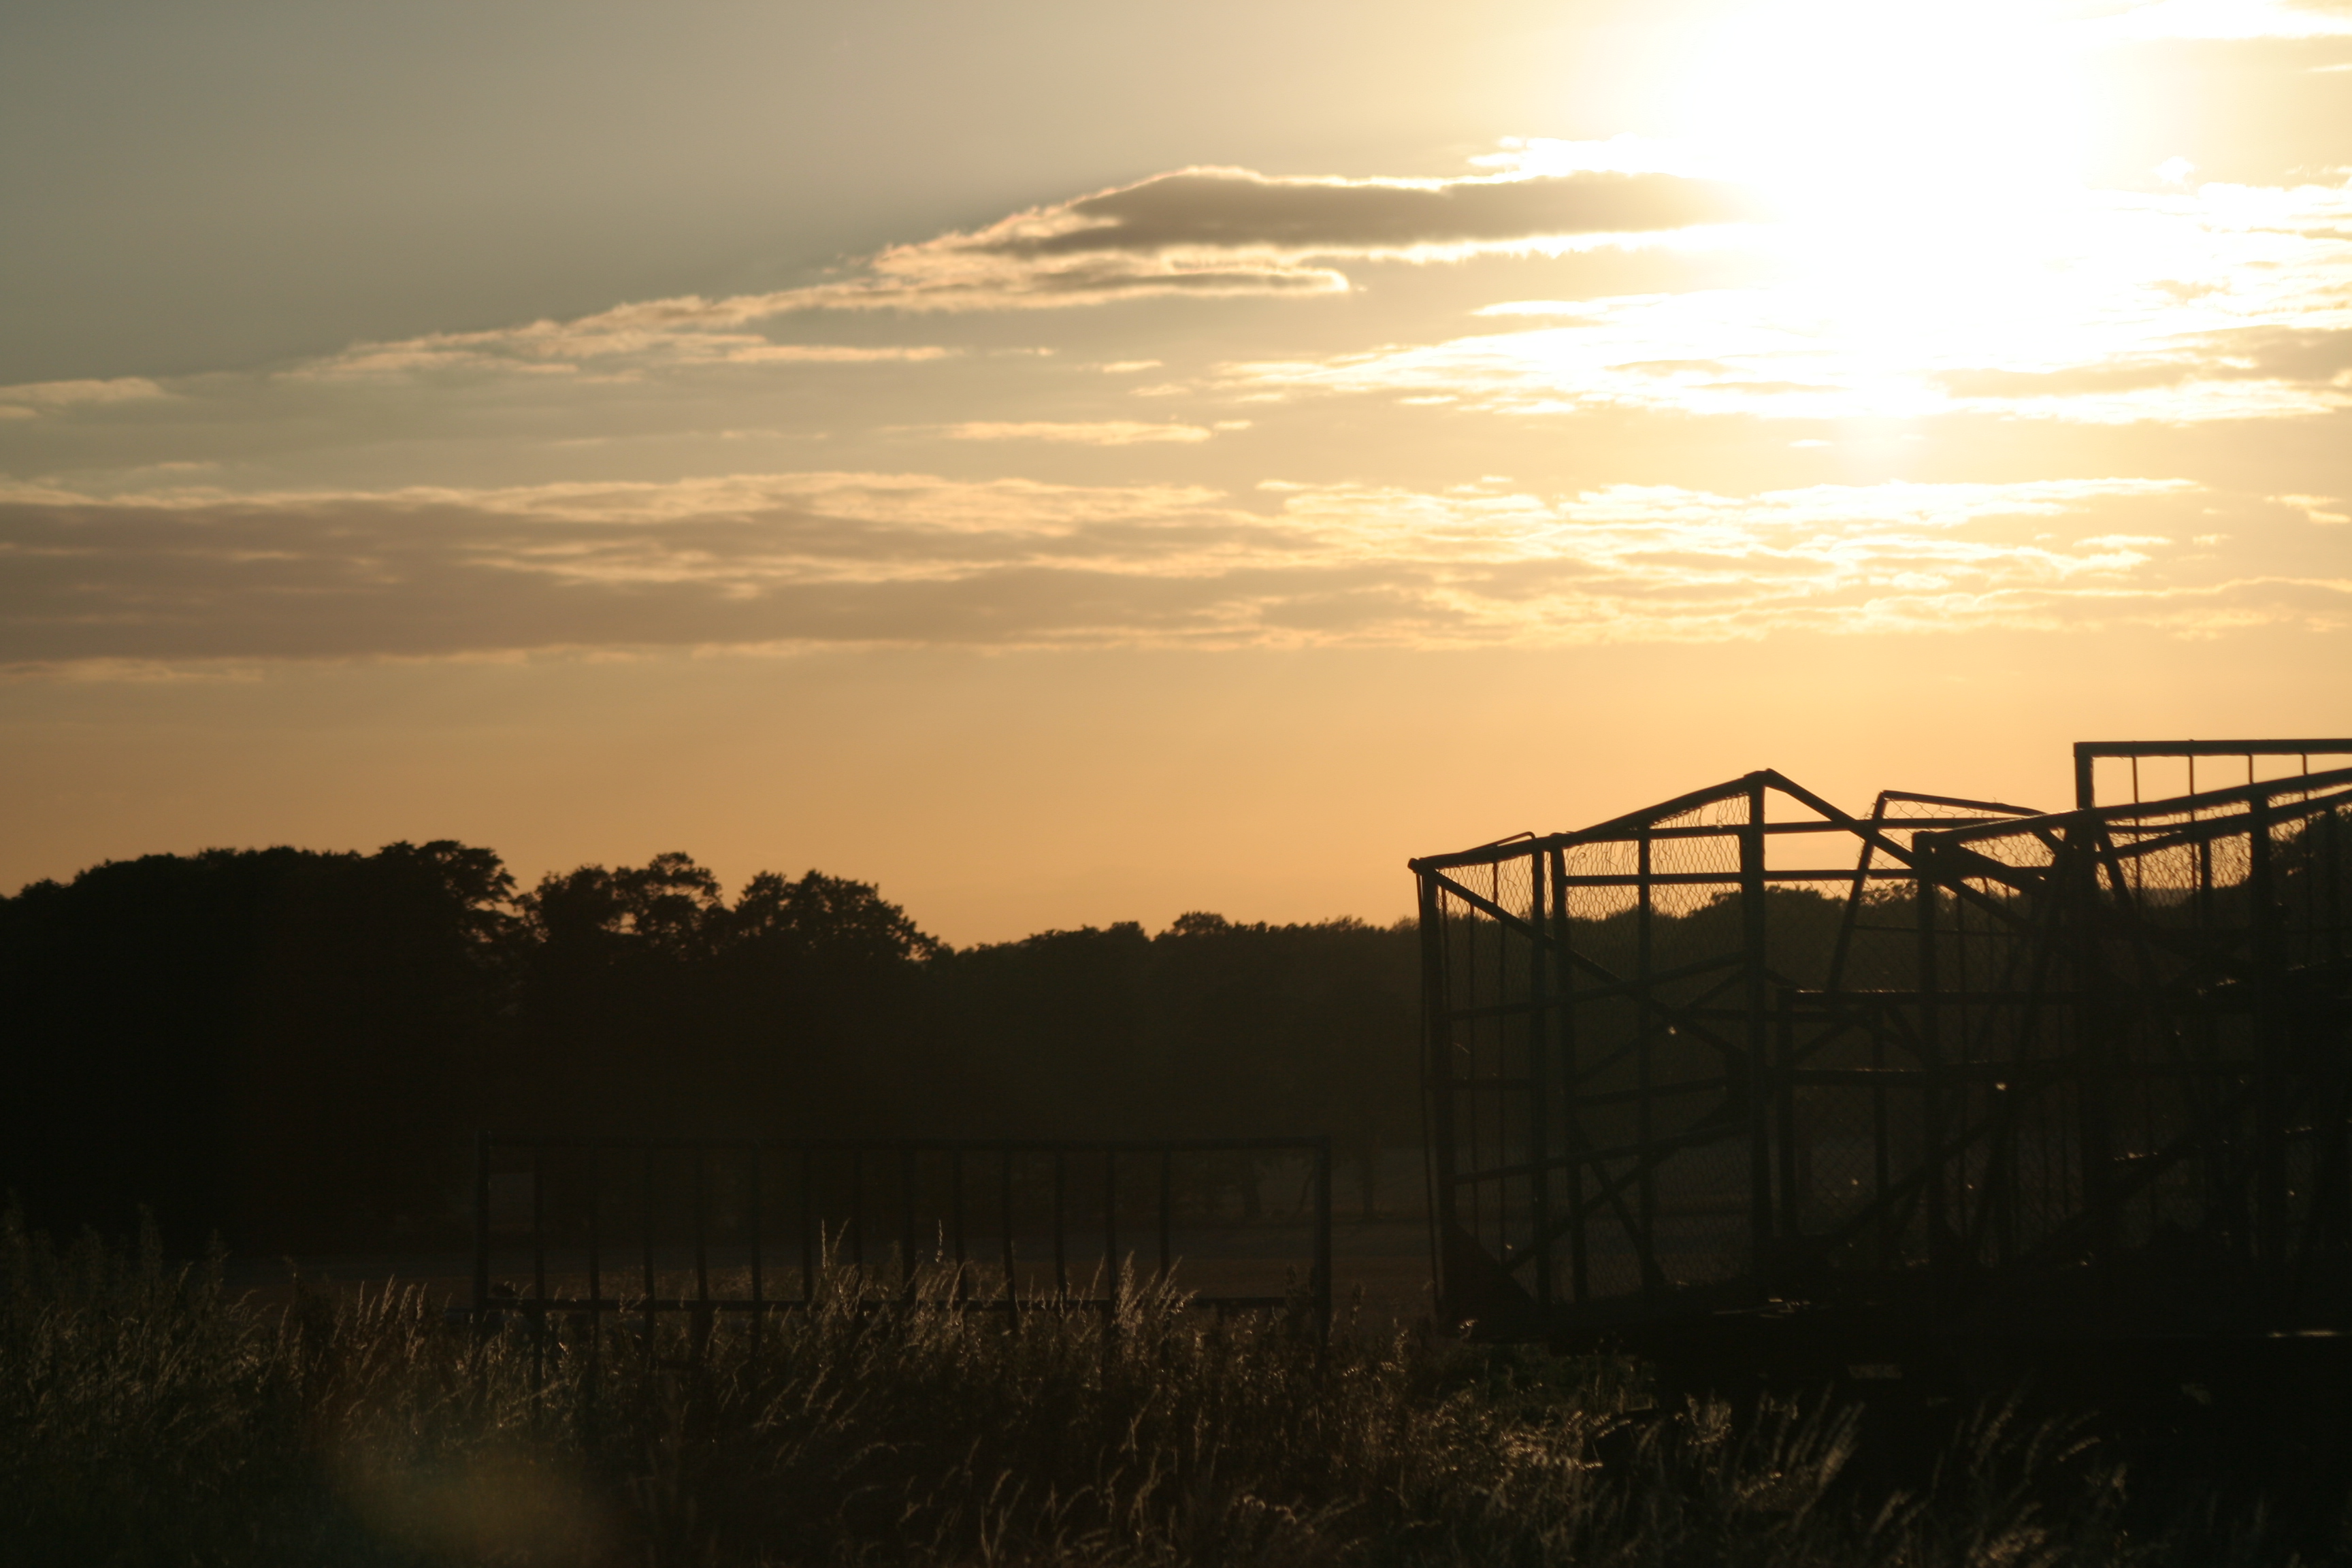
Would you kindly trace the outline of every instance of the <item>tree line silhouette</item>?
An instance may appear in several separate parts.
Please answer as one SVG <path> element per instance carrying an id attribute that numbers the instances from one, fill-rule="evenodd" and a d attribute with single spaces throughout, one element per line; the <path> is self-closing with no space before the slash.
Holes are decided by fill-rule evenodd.
<path id="1" fill-rule="evenodd" d="M 1379 1151 L 1419 1141 L 1413 1045 L 1419 958 L 1413 929 L 1345 920 L 1276 927 L 1188 913 L 1155 935 L 1129 921 L 956 950 L 925 932 L 873 885 L 818 873 L 755 876 L 730 902 L 714 874 L 681 853 L 634 867 L 583 866 L 520 890 L 492 850 L 441 840 L 357 855 L 269 847 L 114 861 L 0 899 L 0 1012 L 9 1093 L 0 1097 L 0 1179 L 45 1226 L 124 1228 L 143 1205 L 181 1247 L 218 1233 L 238 1247 L 425 1244 L 457 1235 L 468 1202 L 469 1131 L 1034 1137 L 1333 1134 L 1344 1167 L 1376 1171 Z"/>

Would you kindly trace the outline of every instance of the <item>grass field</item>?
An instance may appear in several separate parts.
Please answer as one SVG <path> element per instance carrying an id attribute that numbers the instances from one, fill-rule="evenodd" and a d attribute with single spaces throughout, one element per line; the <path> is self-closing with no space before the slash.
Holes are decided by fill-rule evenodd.
<path id="1" fill-rule="evenodd" d="M 697 1366 L 683 1335 L 647 1350 L 626 1328 L 536 1347 L 521 1323 L 479 1337 L 416 1290 L 296 1292 L 289 1305 L 229 1295 L 215 1267 L 167 1265 L 153 1248 L 53 1247 L 11 1217 L 0 1225 L 0 1556 L 12 1563 L 1194 1563 L 2026 1564 L 2312 1561 L 2333 1554 L 2332 1504 L 2219 1493 L 2140 1498 L 2093 1419 L 2027 1419 L 2007 1404 L 1952 1412 L 1932 1457 L 1907 1468 L 1874 1461 L 1866 1415 L 1823 1400 L 1654 1400 L 1640 1368 L 1342 1325 L 1327 1346 L 1299 1313 L 1215 1321 L 1167 1292 L 1141 1292 L 1115 1321 L 1089 1312 L 902 1311 L 858 1300 L 848 1270 L 824 1275 L 817 1310 L 769 1321 L 756 1351 L 740 1328 L 714 1333 Z"/>

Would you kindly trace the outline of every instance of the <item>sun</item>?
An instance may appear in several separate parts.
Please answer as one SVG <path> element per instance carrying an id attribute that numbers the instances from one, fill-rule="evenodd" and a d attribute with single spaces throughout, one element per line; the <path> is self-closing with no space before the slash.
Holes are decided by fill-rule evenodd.
<path id="1" fill-rule="evenodd" d="M 1797 0 L 1790 4 L 1727 5 L 1695 52 L 1692 69 L 1678 92 L 1688 124 L 1748 179 L 1798 204 L 1977 199 L 2079 180 L 2092 99 L 2080 31 L 2050 6 L 2011 0 Z"/>
<path id="2" fill-rule="evenodd" d="M 1767 242 L 1779 264 L 1772 292 L 1786 324 L 1819 343 L 1822 368 L 1867 416 L 1898 418 L 1948 405 L 1936 374 L 1948 366 L 2027 363 L 2072 357 L 2108 282 L 2111 243 L 2085 183 L 2086 135 L 2097 110 L 2082 32 L 2055 6 L 1995 0 L 1958 4 L 1916 0 L 1801 0 L 1725 7 L 1680 88 L 1681 112 L 1709 163 L 1760 193 L 1779 217 Z"/>

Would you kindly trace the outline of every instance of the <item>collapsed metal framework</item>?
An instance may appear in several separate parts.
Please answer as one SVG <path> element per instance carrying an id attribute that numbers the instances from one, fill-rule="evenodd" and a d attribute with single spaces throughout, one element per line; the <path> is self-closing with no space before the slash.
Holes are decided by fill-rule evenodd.
<path id="1" fill-rule="evenodd" d="M 1416 859 L 1424 968 L 1424 1073 L 1440 1314 L 1504 1338 L 1673 1323 L 1779 1302 L 1957 1331 L 2107 1336 L 2352 1326 L 2352 739 L 2208 742 L 2086 742 L 2075 746 L 2077 805 L 2065 812 L 1892 790 L 1857 817 L 1775 772 L 1759 772 L 1584 829 Z M 2142 765 L 2189 769 L 2189 793 L 2139 800 Z M 2098 804 L 2128 765 L 2132 799 Z"/>

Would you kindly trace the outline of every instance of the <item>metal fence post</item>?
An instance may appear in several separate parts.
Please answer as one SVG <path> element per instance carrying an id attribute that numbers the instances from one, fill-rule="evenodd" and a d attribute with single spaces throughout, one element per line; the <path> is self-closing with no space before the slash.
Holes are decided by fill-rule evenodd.
<path id="1" fill-rule="evenodd" d="M 1328 1134 L 1317 1139 L 1315 1152 L 1317 1184 L 1316 1226 L 1312 1288 L 1318 1334 L 1328 1342 L 1331 1326 L 1333 1300 L 1332 1219 L 1332 1149 Z"/>
<path id="2" fill-rule="evenodd" d="M 1158 1230 L 1158 1272 L 1160 1284 L 1165 1287 L 1171 1273 L 1171 1250 L 1173 1159 L 1173 1150 L 1163 1148 L 1160 1152 L 1160 1168 Z"/>
<path id="3" fill-rule="evenodd" d="M 1057 1296 L 1066 1298 L 1068 1291 L 1066 1226 L 1066 1162 L 1065 1151 L 1057 1147 L 1053 1153 L 1052 1184 L 1053 1195 L 1052 1214 L 1055 1289 Z"/>
<path id="4" fill-rule="evenodd" d="M 1553 1180 L 1549 1133 L 1552 1116 L 1549 1092 L 1549 998 L 1547 972 L 1549 963 L 1546 858 L 1539 849 L 1529 856 L 1528 961 L 1528 1017 L 1526 1041 L 1528 1093 L 1529 1100 L 1527 1155 L 1531 1175 L 1531 1214 L 1536 1305 L 1540 1314 L 1549 1314 L 1554 1296 L 1551 1188 Z"/>
<path id="5" fill-rule="evenodd" d="M 749 1229 L 751 1307 L 750 1354 L 755 1367 L 759 1359 L 765 1312 L 763 1267 L 762 1178 L 763 1174 L 761 1146 L 755 1143 L 749 1150 L 749 1185 L 746 1221 Z"/>
<path id="6" fill-rule="evenodd" d="M 533 1266 L 531 1387 L 535 1399 L 541 1392 L 543 1382 L 547 1329 L 546 1254 L 544 1223 L 544 1160 L 542 1148 L 534 1145 L 530 1155 L 532 1262 Z"/>
<path id="7" fill-rule="evenodd" d="M 1428 1207 L 1432 1276 L 1436 1289 L 1435 1309 L 1441 1321 L 1457 1321 L 1462 1315 L 1462 1282 L 1453 1278 L 1446 1262 L 1447 1244 L 1458 1229 L 1455 1106 L 1450 1049 L 1452 1031 L 1448 1008 L 1444 916 L 1434 879 L 1416 869 L 1418 883 L 1419 935 L 1422 952 L 1422 1092 L 1425 1149 L 1423 1162 Z"/>
<path id="8" fill-rule="evenodd" d="M 1921 1149 L 1926 1245 L 1931 1268 L 1939 1268 L 1948 1263 L 1944 1134 L 1943 1069 L 1937 929 L 1938 889 L 1934 876 L 1938 838 L 1924 831 L 1914 836 L 1918 1056 L 1923 1072 L 1921 1083 L 1922 1131 Z"/>
<path id="9" fill-rule="evenodd" d="M 1579 1068 L 1574 965 L 1571 960 L 1572 929 L 1568 898 L 1566 853 L 1557 847 L 1550 852 L 1549 864 L 1558 1043 L 1559 1055 L 1561 1121 L 1568 1145 L 1566 1178 L 1570 1216 L 1570 1291 L 1575 1304 L 1581 1306 L 1589 1294 L 1590 1278 L 1581 1121 L 1576 1111 Z"/>
<path id="10" fill-rule="evenodd" d="M 587 1275 L 589 1303 L 589 1353 L 592 1361 L 601 1363 L 601 1330 L 602 1289 L 599 1179 L 599 1145 L 592 1140 L 585 1152 Z"/>
<path id="11" fill-rule="evenodd" d="M 1122 1273 L 1118 1247 L 1118 1199 L 1116 1150 L 1107 1145 L 1104 1150 L 1104 1207 L 1106 1276 L 1108 1322 L 1116 1326 L 1121 1303 Z"/>
<path id="12" fill-rule="evenodd" d="M 2273 1292 L 2283 1291 L 2286 1280 L 2289 1241 L 2287 1171 L 2287 1094 L 2277 995 L 2279 974 L 2285 965 L 2278 931 L 2270 798 L 2257 794 L 2247 801 L 2248 864 L 2246 895 L 2255 1038 L 2257 1151 L 2256 1226 L 2260 1263 L 2265 1285 Z"/>
<path id="13" fill-rule="evenodd" d="M 487 1330 L 490 1265 L 489 1134 L 484 1130 L 476 1135 L 474 1199 L 475 1219 L 475 1249 L 471 1317 L 478 1337 Z"/>
<path id="14" fill-rule="evenodd" d="M 1013 1166 L 1015 1152 L 1009 1142 L 1003 1150 L 1000 1170 L 1000 1210 L 1003 1278 L 1003 1289 L 1008 1328 L 1017 1326 L 1019 1315 L 1016 1243 L 1014 1235 Z"/>
<path id="15" fill-rule="evenodd" d="M 900 1163 L 900 1188 L 901 1205 L 899 1246 L 902 1296 L 905 1303 L 913 1304 L 918 1289 L 916 1222 L 916 1188 L 918 1171 L 916 1152 L 911 1145 L 902 1149 Z"/>
<path id="16" fill-rule="evenodd" d="M 964 1299 L 966 1291 L 966 1207 L 964 1187 L 964 1150 L 960 1144 L 950 1152 L 950 1178 L 953 1271 L 951 1295 L 959 1303 Z"/>
<path id="17" fill-rule="evenodd" d="M 1765 785 L 1760 778 L 1751 776 L 1747 792 L 1748 820 L 1738 838 L 1743 935 L 1746 1048 L 1748 1053 L 1750 1226 L 1756 1276 L 1760 1282 L 1772 1273 L 1774 1236 L 1769 1138 L 1769 1118 L 1771 1022 L 1768 1009 L 1769 968 L 1766 891 Z"/>

